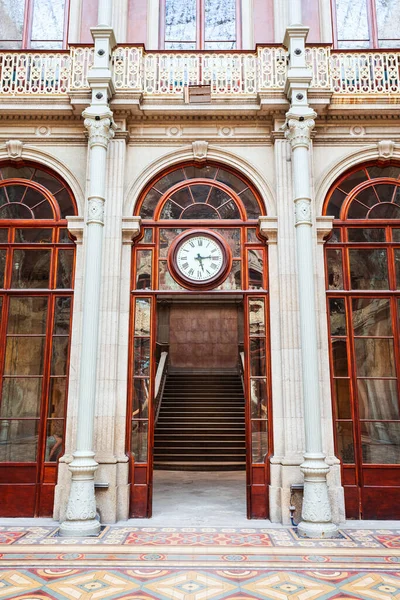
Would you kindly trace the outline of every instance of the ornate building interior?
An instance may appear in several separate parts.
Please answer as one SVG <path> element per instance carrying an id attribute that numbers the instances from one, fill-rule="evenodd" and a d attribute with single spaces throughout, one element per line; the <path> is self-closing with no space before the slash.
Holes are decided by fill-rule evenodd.
<path id="1" fill-rule="evenodd" d="M 0 0 L 0 440 L 0 517 L 52 517 L 60 522 L 60 536 L 98 535 L 101 524 L 153 516 L 154 472 L 201 472 L 201 478 L 238 471 L 246 478 L 246 518 L 289 524 L 293 503 L 298 507 L 299 535 L 331 538 L 345 519 L 397 519 L 400 487 L 400 128 L 398 109 L 400 94 L 400 0 Z"/>

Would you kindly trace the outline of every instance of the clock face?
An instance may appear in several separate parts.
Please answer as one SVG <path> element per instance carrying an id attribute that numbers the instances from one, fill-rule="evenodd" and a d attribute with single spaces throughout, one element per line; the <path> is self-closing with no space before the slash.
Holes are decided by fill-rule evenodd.
<path id="1" fill-rule="evenodd" d="M 199 232 L 191 233 L 180 236 L 171 250 L 173 266 L 178 278 L 187 283 L 200 284 L 206 284 L 211 283 L 223 276 L 227 269 L 228 261 L 228 254 L 223 240 L 214 234 L 210 234 Z"/>

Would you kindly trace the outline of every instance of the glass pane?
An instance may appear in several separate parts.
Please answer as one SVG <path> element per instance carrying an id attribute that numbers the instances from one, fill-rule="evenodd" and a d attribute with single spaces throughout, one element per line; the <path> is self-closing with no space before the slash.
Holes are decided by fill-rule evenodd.
<path id="1" fill-rule="evenodd" d="M 7 330 L 7 334 L 40 334 L 45 333 L 46 329 L 47 311 L 47 297 L 11 297 L 9 303 L 9 310 Z"/>
<path id="2" fill-rule="evenodd" d="M 369 208 L 365 204 L 360 202 L 356 199 L 353 199 L 349 207 L 347 214 L 347 218 L 352 219 L 366 219 L 368 214 Z"/>
<path id="3" fill-rule="evenodd" d="M 400 464 L 400 423 L 364 422 L 361 425 L 361 437 L 363 462 L 367 464 Z"/>
<path id="4" fill-rule="evenodd" d="M 247 220 L 257 219 L 261 214 L 260 208 L 256 199 L 252 191 L 248 188 L 239 195 L 239 196 L 245 207 L 247 215 Z"/>
<path id="5" fill-rule="evenodd" d="M 373 166 L 367 167 L 367 172 L 368 170 L 369 175 L 372 179 L 377 178 L 384 177 L 398 179 L 400 174 L 400 170 L 399 166 L 394 165 L 390 165 L 386 166 L 381 165 L 379 166 Z"/>
<path id="6" fill-rule="evenodd" d="M 400 242 L 400 229 L 392 229 L 392 238 L 394 242 Z"/>
<path id="7" fill-rule="evenodd" d="M 334 385 L 336 408 L 336 415 L 338 419 L 351 419 L 351 406 L 350 387 L 350 383 L 349 379 L 334 379 Z"/>
<path id="8" fill-rule="evenodd" d="M 343 202 L 346 197 L 345 193 L 338 189 L 336 189 L 333 193 L 329 201 L 326 215 L 336 217 L 334 218 L 339 219 Z"/>
<path id="9" fill-rule="evenodd" d="M 50 377 L 49 397 L 48 416 L 50 418 L 61 418 L 64 416 L 64 412 L 66 389 L 67 379 L 64 377 Z"/>
<path id="10" fill-rule="evenodd" d="M 346 377 L 348 374 L 348 368 L 347 351 L 346 340 L 333 339 L 332 342 L 332 354 L 333 370 L 334 376 L 339 377 Z"/>
<path id="11" fill-rule="evenodd" d="M 67 189 L 63 188 L 59 193 L 55 194 L 55 197 L 58 203 L 60 210 L 62 219 L 64 219 L 69 216 L 75 215 L 76 213 L 71 197 Z M 50 45 L 55 46 L 55 44 L 53 43 Z M 36 214 L 36 218 L 40 218 L 37 215 Z M 41 218 L 44 218 L 43 215 Z"/>
<path id="12" fill-rule="evenodd" d="M 222 229 L 218 228 L 214 230 L 221 235 L 225 240 L 230 248 L 232 252 L 232 256 L 235 258 L 241 258 L 241 240 L 240 229 L 234 228 L 226 228 Z"/>
<path id="13" fill-rule="evenodd" d="M 394 252 L 395 262 L 396 282 L 396 289 L 400 289 L 400 249 L 395 249 Z"/>
<path id="14" fill-rule="evenodd" d="M 259 243 L 256 233 L 257 230 L 254 228 L 250 228 L 252 229 L 247 229 L 247 242 L 250 243 Z"/>
<path id="15" fill-rule="evenodd" d="M 354 448 L 352 422 L 336 422 L 337 436 L 337 443 L 338 455 L 340 459 L 341 457 L 343 463 L 348 464 L 354 464 L 355 460 Z"/>
<path id="16" fill-rule="evenodd" d="M 135 458 L 135 462 L 139 463 L 142 462 L 142 463 L 147 461 L 147 447 L 148 421 L 132 421 L 131 444 L 131 451 Z"/>
<path id="17" fill-rule="evenodd" d="M 350 228 L 347 230 L 348 238 L 348 242 L 385 242 L 385 230 L 380 228 Z"/>
<path id="18" fill-rule="evenodd" d="M 55 301 L 55 307 L 54 328 L 53 333 L 60 335 L 68 335 L 70 331 L 70 321 L 71 301 L 72 301 L 71 297 L 57 297 Z"/>
<path id="19" fill-rule="evenodd" d="M 235 202 L 233 200 L 229 200 L 228 202 L 221 206 L 218 210 L 221 218 L 224 219 L 240 219 L 240 214 Z"/>
<path id="20" fill-rule="evenodd" d="M 189 191 L 189 188 L 186 187 L 176 192 L 171 196 L 171 200 L 172 200 L 182 208 L 182 209 L 185 208 L 191 204 L 193 204 L 193 198 Z"/>
<path id="21" fill-rule="evenodd" d="M 37 454 L 38 430 L 38 422 L 27 420 L 22 421 L 14 420 L 4 420 L 0 422 L 0 462 L 35 462 Z"/>
<path id="22" fill-rule="evenodd" d="M 234 41 L 236 38 L 236 0 L 205 0 L 205 41 Z"/>
<path id="23" fill-rule="evenodd" d="M 366 0 L 336 0 L 337 22 L 337 30 L 338 40 L 368 40 L 369 36 Z"/>
<path id="24" fill-rule="evenodd" d="M 141 379 L 135 378 L 133 381 L 133 388 L 132 411 L 132 418 L 148 418 L 148 406 L 149 384 L 149 379 Z"/>
<path id="25" fill-rule="evenodd" d="M 335 229 L 332 229 L 331 234 L 327 240 L 327 243 L 340 243 L 341 241 L 341 229 L 337 228 L 333 228 Z"/>
<path id="26" fill-rule="evenodd" d="M 265 336 L 265 315 L 264 298 L 255 298 L 249 300 L 249 328 L 250 336 Z"/>
<path id="27" fill-rule="evenodd" d="M 260 376 L 265 376 L 266 370 L 265 340 L 261 338 L 254 338 L 250 340 L 250 375 L 255 377 Z"/>
<path id="28" fill-rule="evenodd" d="M 142 219 L 152 219 L 154 215 L 154 211 L 161 197 L 161 193 L 156 190 L 153 187 L 147 194 L 144 200 L 140 210 L 140 215 Z"/>
<path id="29" fill-rule="evenodd" d="M 247 251 L 248 265 L 248 281 L 249 289 L 263 289 L 263 278 L 264 254 L 263 250 L 259 249 L 253 249 Z"/>
<path id="30" fill-rule="evenodd" d="M 22 36 L 24 19 L 25 2 L 21 0 L 0 0 L 0 21 L 1 25 L 0 30 L 0 40 L 5 40 L 9 41 L 16 40 L 22 40 Z"/>
<path id="31" fill-rule="evenodd" d="M 196 0 L 166 0 L 165 5 L 165 40 L 176 41 L 196 41 Z"/>
<path id="32" fill-rule="evenodd" d="M 34 214 L 34 218 L 39 219 L 54 218 L 53 211 L 51 206 L 48 200 L 44 197 L 42 193 L 33 188 L 28 188 L 26 193 L 23 199 L 23 203 L 32 210 Z"/>
<path id="33" fill-rule="evenodd" d="M 57 282 L 56 287 L 60 289 L 70 289 L 73 287 L 72 282 L 72 275 L 74 259 L 74 250 L 59 250 L 58 253 L 57 276 Z"/>
<path id="34" fill-rule="evenodd" d="M 159 230 L 159 258 L 167 258 L 168 250 L 176 236 L 185 231 L 185 229 L 179 228 L 167 228 Z"/>
<path id="35" fill-rule="evenodd" d="M 182 169 L 178 169 L 166 175 L 159 180 L 154 186 L 154 188 L 163 193 L 168 190 L 172 186 L 186 178 Z M 180 0 L 175 0 L 176 3 L 180 1 L 183 5 L 187 4 L 185 0 L 184 1 Z M 182 40 L 184 38 L 178 38 L 178 41 Z M 191 2 L 194 0 L 190 0 Z"/>
<path id="36" fill-rule="evenodd" d="M 59 243 L 66 243 L 70 244 L 73 243 L 73 242 L 69 236 L 68 230 L 63 228 L 59 229 L 59 235 L 58 239 Z"/>
<path id="37" fill-rule="evenodd" d="M 0 415 L 3 418 L 17 418 L 38 417 L 40 412 L 40 407 L 42 383 L 42 378 L 4 378 L 3 382 Z"/>
<path id="38" fill-rule="evenodd" d="M 64 16 L 65 0 L 35 0 L 34 3 L 32 29 L 32 40 L 63 40 L 64 20 Z"/>
<path id="39" fill-rule="evenodd" d="M 232 173 L 223 169 L 219 168 L 217 176 L 217 180 L 225 184 L 238 193 L 244 190 L 247 186 L 245 182 L 238 177 Z"/>
<path id="40" fill-rule="evenodd" d="M 63 449 L 64 427 L 64 420 L 52 420 L 47 422 L 47 433 L 45 453 L 45 462 L 56 462 L 62 454 Z"/>
<path id="41" fill-rule="evenodd" d="M 151 303 L 151 299 L 141 299 L 139 298 L 135 300 L 135 325 L 134 336 L 149 336 L 150 334 Z"/>
<path id="42" fill-rule="evenodd" d="M 205 185 L 192 185 L 190 188 L 191 193 L 196 204 L 197 203 L 205 203 L 207 200 L 212 190 L 211 186 Z M 229 199 L 229 196 L 226 195 L 225 201 Z"/>
<path id="43" fill-rule="evenodd" d="M 158 288 L 161 290 L 183 290 L 184 288 L 177 283 L 173 278 L 168 270 L 167 261 L 163 260 L 159 260 L 159 283 Z"/>
<path id="44" fill-rule="evenodd" d="M 397 384 L 396 380 L 384 380 L 358 379 L 358 392 L 359 414 L 361 419 L 370 419 L 393 420 L 399 419 L 399 409 L 397 389 Z"/>
<path id="45" fill-rule="evenodd" d="M 216 174 L 217 172 L 217 168 L 209 165 L 203 167 L 193 166 L 186 166 L 183 170 L 187 179 L 204 178 L 211 179 L 215 179 Z"/>
<path id="46" fill-rule="evenodd" d="M 230 199 L 230 195 L 229 195 L 224 191 L 218 188 L 213 188 L 211 192 L 210 196 L 208 200 L 208 203 L 212 205 L 213 207 L 218 208 Z"/>
<path id="47" fill-rule="evenodd" d="M 393 339 L 365 338 L 359 338 L 355 340 L 355 349 L 357 373 L 358 377 L 391 377 L 395 376 L 395 370 L 393 346 Z"/>
<path id="48" fill-rule="evenodd" d="M 43 371 L 44 351 L 45 340 L 44 337 L 8 337 L 6 346 L 5 369 L 4 371 L 6 375 L 42 375 Z"/>
<path id="49" fill-rule="evenodd" d="M 149 228 L 145 228 L 143 237 L 140 243 L 144 243 L 144 244 L 153 242 L 153 229 Z"/>
<path id="50" fill-rule="evenodd" d="M 151 279 L 152 271 L 152 250 L 137 250 L 136 267 L 136 284 L 135 289 L 151 289 L 152 285 Z"/>
<path id="51" fill-rule="evenodd" d="M 250 379 L 251 401 L 251 418 L 260 419 L 267 419 L 268 415 L 268 403 L 267 398 L 266 379 Z"/>
<path id="52" fill-rule="evenodd" d="M 327 265 L 328 283 L 328 289 L 343 289 L 343 279 L 342 256 L 342 251 L 340 250 L 327 249 L 326 252 Z"/>
<path id="53" fill-rule="evenodd" d="M 230 272 L 224 282 L 219 286 L 215 289 L 222 290 L 229 290 L 242 289 L 241 278 L 241 261 L 234 260 L 232 264 L 232 268 Z"/>
<path id="54" fill-rule="evenodd" d="M 395 204 L 389 203 L 383 203 L 375 205 L 371 210 L 367 218 L 374 219 L 400 219 L 400 207 Z"/>
<path id="55" fill-rule="evenodd" d="M 52 243 L 52 229 L 30 228 L 26 228 L 24 229 L 15 229 L 15 243 Z"/>
<path id="56" fill-rule="evenodd" d="M 361 183 L 367 180 L 367 174 L 365 169 L 361 169 L 349 175 L 342 181 L 338 187 L 345 192 L 348 193 Z M 346 39 L 351 39 L 350 37 Z M 366 0 L 362 0 L 363 2 Z"/>
<path id="57" fill-rule="evenodd" d="M 398 40 L 400 35 L 400 13 L 398 0 L 376 0 L 376 11 L 378 30 L 378 38 L 381 40 L 389 39 Z M 383 43 L 381 47 L 386 47 Z"/>
<path id="58" fill-rule="evenodd" d="M 146 338 L 135 338 L 134 343 L 134 375 L 144 376 L 148 376 L 150 373 L 150 340 Z"/>
<path id="59" fill-rule="evenodd" d="M 372 208 L 374 206 L 379 202 L 375 186 L 371 186 L 361 191 L 357 194 L 357 198 L 360 203 L 366 207 Z"/>
<path id="60" fill-rule="evenodd" d="M 69 346 L 69 336 L 63 336 L 61 337 L 53 337 L 52 357 L 51 368 L 51 375 L 66 375 L 67 373 L 68 350 Z"/>
<path id="61" fill-rule="evenodd" d="M 182 215 L 182 219 L 218 219 L 219 217 L 218 212 L 211 206 L 207 204 L 200 203 L 189 206 Z M 221 215 L 221 218 L 226 218 Z"/>
<path id="62" fill-rule="evenodd" d="M 342 298 L 330 298 L 329 302 L 330 322 L 331 336 L 341 336 L 346 335 L 346 323 L 345 304 L 345 300 Z"/>
<path id="63" fill-rule="evenodd" d="M 389 299 L 352 299 L 353 322 L 354 336 L 392 336 L 392 329 L 390 305 Z"/>
<path id="64" fill-rule="evenodd" d="M 8 229 L 4 228 L 0 228 L 0 243 L 7 243 L 8 241 Z"/>
<path id="65" fill-rule="evenodd" d="M 12 277 L 11 287 L 16 289 L 27 288 L 49 288 L 49 275 L 51 254 L 51 250 L 14 250 L 13 254 Z"/>
<path id="66" fill-rule="evenodd" d="M 268 452 L 268 421 L 264 420 L 260 421 L 252 421 L 252 463 L 263 463 L 266 455 Z"/>
<path id="67" fill-rule="evenodd" d="M 0 219 L 32 219 L 33 217 L 32 212 L 25 206 L 21 204 L 4 204 L 0 209 Z"/>
<path id="68" fill-rule="evenodd" d="M 168 200 L 165 204 L 161 212 L 160 219 L 166 219 L 164 220 L 173 219 L 181 219 L 182 209 L 178 204 L 176 204 L 170 200 Z"/>
<path id="69" fill-rule="evenodd" d="M 6 258 L 7 250 L 3 249 L 0 249 L 0 287 L 4 289 L 4 277 L 6 262 Z"/>
<path id="70" fill-rule="evenodd" d="M 369 290 L 380 289 L 388 289 L 387 253 L 385 249 L 349 249 L 351 289 Z"/>

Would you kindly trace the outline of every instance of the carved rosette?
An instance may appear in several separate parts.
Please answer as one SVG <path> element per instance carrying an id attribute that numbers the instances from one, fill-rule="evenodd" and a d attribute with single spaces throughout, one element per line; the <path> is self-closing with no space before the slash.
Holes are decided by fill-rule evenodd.
<path id="1" fill-rule="evenodd" d="M 295 225 L 297 226 L 301 224 L 305 224 L 310 225 L 312 224 L 311 209 L 311 200 L 302 198 L 304 199 L 299 199 L 295 201 Z"/>
<path id="2" fill-rule="evenodd" d="M 88 132 L 89 140 L 89 147 L 91 148 L 96 145 L 107 149 L 109 141 L 115 136 L 115 127 L 110 117 L 99 118 L 97 121 L 95 117 L 86 117 L 84 120 L 84 125 Z"/>
<path id="3" fill-rule="evenodd" d="M 290 118 L 286 121 L 285 134 L 286 139 L 290 142 L 292 149 L 299 147 L 304 147 L 308 149 L 310 146 L 311 133 L 315 125 L 315 120 L 311 117 L 298 117 L 296 118 Z"/>
<path id="4" fill-rule="evenodd" d="M 87 223 L 98 223 L 102 225 L 104 224 L 104 200 L 100 198 L 96 197 L 90 197 L 88 200 L 88 212 Z"/>

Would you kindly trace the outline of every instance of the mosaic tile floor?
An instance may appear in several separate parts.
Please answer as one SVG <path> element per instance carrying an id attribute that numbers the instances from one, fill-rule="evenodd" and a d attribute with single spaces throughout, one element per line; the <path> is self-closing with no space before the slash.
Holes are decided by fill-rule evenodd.
<path id="1" fill-rule="evenodd" d="M 99 538 L 87 538 L 76 540 L 59 538 L 55 527 L 9 527 L 0 527 L 0 599 L 41 600 L 45 599 L 92 600 L 152 600 L 324 600 L 328 599 L 367 600 L 400 600 L 400 530 L 344 530 L 336 540 L 306 540 L 298 538 L 294 530 L 287 528 L 256 529 L 196 528 L 106 527 Z"/>

